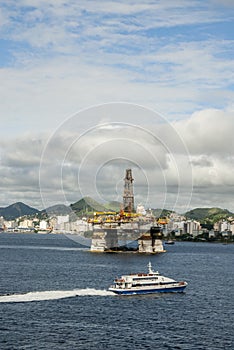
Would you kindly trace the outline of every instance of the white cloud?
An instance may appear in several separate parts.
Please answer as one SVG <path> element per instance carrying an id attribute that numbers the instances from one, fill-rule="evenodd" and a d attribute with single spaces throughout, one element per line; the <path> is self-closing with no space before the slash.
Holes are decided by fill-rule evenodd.
<path id="1" fill-rule="evenodd" d="M 224 206 L 232 210 L 234 208 L 232 198 L 234 191 L 234 182 L 233 175 L 234 169 L 234 159 L 233 155 L 234 143 L 233 139 L 234 121 L 234 116 L 233 112 L 227 112 L 219 110 L 210 109 L 194 113 L 188 120 L 179 122 L 175 127 L 180 134 L 188 148 L 190 154 L 191 162 L 193 166 L 193 182 L 194 186 L 193 195 L 193 200 L 198 207 L 200 198 L 200 203 L 209 203 L 209 205 Z"/>
<path id="2" fill-rule="evenodd" d="M 215 155 L 223 159 L 230 156 L 234 147 L 234 140 L 233 136 L 234 124 L 234 113 L 213 109 L 207 109 L 209 110 L 204 110 L 194 113 L 190 118 L 185 121 L 175 124 L 175 126 L 182 136 L 188 148 L 190 153 L 196 155 L 196 154 Z"/>
<path id="3" fill-rule="evenodd" d="M 232 195 L 234 190 L 233 172 L 234 168 L 234 158 L 231 152 L 232 146 L 233 115 L 229 112 L 214 110 L 204 110 L 192 115 L 189 120 L 184 120 L 171 125 L 159 117 L 152 118 L 152 112 L 138 106 L 135 107 L 136 115 L 135 124 L 131 123 L 121 124 L 121 117 L 118 125 L 115 118 L 118 114 L 118 104 L 106 105 L 84 111 L 80 114 L 69 119 L 51 136 L 47 145 L 45 136 L 38 141 L 27 135 L 9 143 L 1 141 L 2 153 L 1 172 L 2 176 L 0 185 L 2 194 L 7 188 L 9 192 L 8 200 L 20 197 L 21 192 L 29 204 L 37 203 L 41 209 L 39 189 L 39 164 L 40 166 L 40 187 L 43 203 L 47 207 L 52 204 L 59 203 L 64 203 L 68 204 L 77 200 L 83 196 L 90 195 L 101 201 L 121 200 L 122 196 L 124 171 L 130 166 L 133 170 L 136 200 L 152 207 L 161 207 L 172 208 L 182 212 L 189 208 L 197 206 L 224 206 L 233 211 Z M 93 129 L 86 122 L 78 128 L 79 121 L 95 113 L 96 109 L 96 119 L 90 119 L 89 124 L 93 123 Z M 100 114 L 109 116 L 109 123 L 100 124 L 99 119 Z M 146 116 L 142 129 L 138 127 L 141 113 Z M 125 105 L 127 112 L 131 109 L 132 105 Z M 114 115 L 110 115 L 110 108 L 114 108 Z M 119 105 L 119 111 L 123 110 L 123 105 Z M 176 137 L 176 130 L 181 135 Z M 41 154 L 43 146 L 47 147 Z M 114 125 L 110 122 L 113 117 Z M 132 122 L 134 113 L 130 118 Z"/>
<path id="4" fill-rule="evenodd" d="M 79 114 L 68 119 L 50 138 L 46 145 L 44 137 L 38 142 L 25 135 L 20 142 L 12 140 L 10 144 L 2 143 L 3 151 L 2 170 L 7 171 L 6 177 L 11 183 L 12 190 L 25 189 L 25 178 L 31 175 L 31 180 L 27 186 L 31 193 L 34 185 L 36 198 L 38 189 L 35 183 L 35 179 L 39 180 L 40 174 L 40 188 L 45 207 L 47 207 L 56 201 L 70 203 L 83 196 L 93 196 L 97 199 L 108 200 L 119 199 L 122 195 L 122 181 L 126 167 L 132 167 L 134 172 L 136 187 L 136 198 L 152 206 L 161 191 L 160 197 L 157 201 L 159 206 L 164 206 L 167 193 L 176 193 L 181 190 L 181 177 L 186 173 L 181 171 L 181 161 L 189 167 L 189 161 L 181 141 L 166 120 L 145 108 L 128 104 L 108 104 L 83 111 Z M 183 180 L 183 185 L 191 192 L 191 175 L 188 170 L 187 178 Z M 103 117 L 107 117 L 105 124 L 99 124 Z M 177 144 L 172 147 L 171 140 L 172 134 L 174 140 Z M 169 204 L 173 206 L 173 201 Z"/>

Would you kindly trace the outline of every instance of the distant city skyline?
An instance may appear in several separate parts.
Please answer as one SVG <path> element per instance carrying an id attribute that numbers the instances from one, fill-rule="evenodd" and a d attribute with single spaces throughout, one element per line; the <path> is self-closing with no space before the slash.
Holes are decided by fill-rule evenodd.
<path id="1" fill-rule="evenodd" d="M 234 137 L 233 85 L 234 71 L 234 43 L 233 32 L 234 2 L 226 0 L 195 0 L 134 1 L 102 2 L 77 0 L 19 1 L 13 0 L 9 2 L 0 0 L 0 38 L 1 48 L 0 67 L 1 87 L 0 100 L 1 129 L 0 150 L 0 207 L 20 201 L 39 209 L 58 203 L 69 204 L 87 195 L 99 201 L 121 200 L 123 192 L 123 180 L 126 167 L 133 169 L 135 205 L 141 203 L 147 207 L 163 207 L 181 212 L 197 207 L 222 207 L 234 212 Z"/>

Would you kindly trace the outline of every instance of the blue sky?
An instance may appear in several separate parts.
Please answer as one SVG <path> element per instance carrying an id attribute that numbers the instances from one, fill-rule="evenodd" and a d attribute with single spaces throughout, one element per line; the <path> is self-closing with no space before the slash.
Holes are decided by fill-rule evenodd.
<path id="1" fill-rule="evenodd" d="M 185 143 L 191 157 L 188 164 L 196 164 L 193 173 L 194 186 L 192 206 L 199 206 L 202 190 L 205 182 L 210 197 L 213 192 L 213 199 L 209 200 L 204 196 L 203 204 L 208 206 L 212 203 L 234 209 L 234 204 L 229 194 L 233 192 L 234 184 L 228 174 L 233 171 L 233 160 L 224 143 L 233 146 L 230 131 L 233 125 L 234 38 L 234 1 L 206 0 L 123 1 L 39 0 L 9 0 L 0 2 L 0 75 L 2 84 L 0 90 L 0 107 L 2 139 L 0 146 L 2 179 L 0 184 L 1 190 L 0 205 L 6 205 L 17 200 L 21 200 L 31 205 L 42 206 L 38 186 L 38 170 L 43 149 L 49 139 L 63 126 L 65 132 L 68 119 L 79 112 L 97 105 L 119 102 L 130 103 L 143 106 L 158 113 L 179 132 Z M 222 139 L 219 152 L 211 150 L 216 150 L 217 137 Z M 202 147 L 198 151 L 196 144 L 191 142 L 197 134 L 197 141 Z M 206 137 L 199 129 L 212 133 L 213 138 Z M 31 178 L 27 187 L 23 181 L 26 175 Z M 75 197 L 70 194 L 66 196 L 68 202 L 74 201 Z M 50 198 L 52 204 L 55 200 L 51 186 Z M 227 193 L 220 198 L 216 187 L 220 185 L 219 192 Z M 149 204 L 157 207 L 152 197 Z M 18 150 L 18 156 L 13 155 L 16 146 Z M 225 124 L 225 129 L 221 136 L 220 131 Z M 115 122 L 109 115 L 109 122 Z"/>

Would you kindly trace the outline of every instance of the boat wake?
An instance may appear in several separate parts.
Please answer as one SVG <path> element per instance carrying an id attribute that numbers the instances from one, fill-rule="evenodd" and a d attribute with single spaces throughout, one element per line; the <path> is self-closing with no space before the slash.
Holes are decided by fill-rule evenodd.
<path id="1" fill-rule="evenodd" d="M 43 291 L 31 292 L 23 294 L 16 294 L 4 295 L 0 296 L 0 303 L 6 303 L 27 302 L 39 301 L 50 300 L 54 300 L 73 297 L 80 296 L 112 296 L 115 294 L 111 292 L 106 290 L 99 290 L 88 288 L 86 289 L 81 289 L 69 290 L 61 291 L 63 290 L 47 291 Z"/>

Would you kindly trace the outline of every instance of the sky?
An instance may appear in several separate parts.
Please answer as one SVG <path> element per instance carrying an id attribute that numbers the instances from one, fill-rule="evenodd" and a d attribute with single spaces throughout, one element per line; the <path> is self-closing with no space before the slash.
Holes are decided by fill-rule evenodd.
<path id="1" fill-rule="evenodd" d="M 182 213 L 196 207 L 220 207 L 234 211 L 234 110 L 234 2 L 230 0 L 185 0 L 99 1 L 85 0 L 0 0 L 0 107 L 1 127 L 0 150 L 0 206 L 4 207 L 19 201 L 39 209 L 62 203 L 68 205 L 87 195 L 104 203 L 114 200 L 122 201 L 123 182 L 126 168 L 133 170 L 135 203 L 142 203 L 145 207 L 172 209 Z"/>

